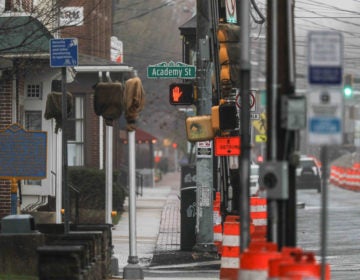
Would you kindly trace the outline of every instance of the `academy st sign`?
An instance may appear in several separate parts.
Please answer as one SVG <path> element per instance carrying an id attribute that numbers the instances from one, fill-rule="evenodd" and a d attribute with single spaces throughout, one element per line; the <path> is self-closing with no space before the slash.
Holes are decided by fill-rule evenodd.
<path id="1" fill-rule="evenodd" d="M 192 65 L 184 64 L 186 63 L 176 62 L 170 61 L 169 63 L 163 62 L 153 65 L 149 65 L 147 68 L 147 77 L 155 79 L 160 78 L 170 78 L 191 79 L 195 79 L 196 75 L 196 67 Z"/>

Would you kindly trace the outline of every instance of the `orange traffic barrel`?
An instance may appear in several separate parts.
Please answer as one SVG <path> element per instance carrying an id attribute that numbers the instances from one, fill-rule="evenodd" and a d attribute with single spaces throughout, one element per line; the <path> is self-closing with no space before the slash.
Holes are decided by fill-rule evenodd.
<path id="1" fill-rule="evenodd" d="M 255 231 L 251 234 L 251 239 L 254 240 L 264 240 L 266 239 L 267 227 L 267 202 L 266 198 L 256 197 L 256 196 L 250 198 L 250 218 L 255 227 Z"/>
<path id="2" fill-rule="evenodd" d="M 232 279 L 236 280 L 238 272 L 240 268 L 240 222 L 234 222 L 224 221 L 223 234 L 222 247 L 221 258 L 220 279 L 227 279 L 232 280 Z"/>
<path id="3" fill-rule="evenodd" d="M 281 257 L 281 253 L 274 251 L 257 251 L 247 250 L 241 255 L 240 264 L 239 278 L 237 279 L 244 280 L 266 280 L 268 276 L 269 264 L 269 260 L 279 258 Z"/>
<path id="4" fill-rule="evenodd" d="M 296 280 L 309 279 L 317 280 L 321 279 L 321 264 L 316 262 L 314 254 L 310 252 L 306 253 L 303 253 L 295 256 L 294 262 L 281 264 L 279 267 L 279 275 L 280 279 Z M 330 267 L 327 263 L 325 266 L 325 279 L 330 280 Z"/>
<path id="5" fill-rule="evenodd" d="M 269 268 L 268 272 L 269 280 L 281 279 L 280 278 L 280 271 L 279 267 L 284 264 L 293 263 L 295 262 L 295 258 L 298 258 L 298 256 L 303 254 L 303 250 L 301 248 L 297 247 L 291 247 L 284 246 L 281 250 L 281 257 L 272 259 L 269 262 Z"/>
<path id="6" fill-rule="evenodd" d="M 215 201 L 214 199 L 213 208 L 213 236 L 214 244 L 217 248 L 219 254 L 221 254 L 222 242 L 222 219 L 220 209 L 220 192 L 216 192 Z"/>
<path id="7" fill-rule="evenodd" d="M 280 279 L 280 266 L 285 264 L 292 263 L 295 261 L 294 258 L 288 255 L 286 255 L 282 254 L 281 257 L 277 258 L 270 259 L 269 262 L 268 276 L 268 280 L 273 280 Z"/>
<path id="8" fill-rule="evenodd" d="M 278 250 L 278 246 L 276 243 L 272 242 L 264 241 L 260 240 L 250 241 L 248 249 L 254 251 L 276 251 Z"/>

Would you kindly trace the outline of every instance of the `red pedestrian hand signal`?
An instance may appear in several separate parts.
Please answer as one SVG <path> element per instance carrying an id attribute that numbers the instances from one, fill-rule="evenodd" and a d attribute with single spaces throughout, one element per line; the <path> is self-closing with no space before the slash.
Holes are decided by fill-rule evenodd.
<path id="1" fill-rule="evenodd" d="M 179 86 L 175 86 L 172 91 L 172 95 L 174 103 L 175 102 L 179 102 L 181 95 L 182 97 L 182 92 Z"/>
<path id="2" fill-rule="evenodd" d="M 169 100 L 171 105 L 192 105 L 194 102 L 193 85 L 188 83 L 174 83 L 169 86 Z"/>

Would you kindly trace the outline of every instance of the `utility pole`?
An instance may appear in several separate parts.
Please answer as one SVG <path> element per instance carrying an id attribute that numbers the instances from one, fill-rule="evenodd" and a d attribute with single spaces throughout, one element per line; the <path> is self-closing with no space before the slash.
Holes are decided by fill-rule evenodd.
<path id="1" fill-rule="evenodd" d="M 196 234 L 196 244 L 193 250 L 200 251 L 215 252 L 216 250 L 213 240 L 213 160 L 212 153 L 207 157 L 201 157 L 197 156 L 196 161 L 197 211 Z M 212 65 L 210 58 L 211 26 L 209 0 L 197 0 L 197 21 L 196 38 L 197 60 L 196 59 L 197 68 L 198 108 L 198 115 L 210 115 L 212 103 L 212 87 L 211 83 Z M 212 141 L 208 142 L 213 150 Z"/>
<path id="2" fill-rule="evenodd" d="M 237 9 L 237 20 L 240 24 L 241 36 L 240 35 L 241 49 L 241 62 L 240 75 L 241 87 L 240 85 L 241 102 L 240 121 L 241 153 L 239 157 L 240 166 L 239 175 L 239 183 L 240 189 L 239 196 L 240 232 L 240 249 L 242 253 L 248 246 L 250 241 L 250 217 L 249 219 L 250 207 L 249 199 L 250 193 L 250 154 L 251 148 L 250 144 L 251 140 L 250 129 L 250 99 L 249 95 L 250 91 L 250 44 L 249 42 L 250 38 L 249 34 L 250 12 L 250 1 L 242 1 L 238 0 L 236 5 Z"/>
<path id="3" fill-rule="evenodd" d="M 268 95 L 267 99 L 268 129 L 267 154 L 267 160 L 284 161 L 288 161 L 288 171 L 289 199 L 285 200 L 268 200 L 268 240 L 277 242 L 280 247 L 285 246 L 296 246 L 296 190 L 295 179 L 296 163 L 295 148 L 296 140 L 298 136 L 296 131 L 281 127 L 281 98 L 285 97 L 289 98 L 295 96 L 294 54 L 293 5 L 293 1 L 267 0 L 267 17 L 268 21 L 267 28 L 267 91 Z"/>

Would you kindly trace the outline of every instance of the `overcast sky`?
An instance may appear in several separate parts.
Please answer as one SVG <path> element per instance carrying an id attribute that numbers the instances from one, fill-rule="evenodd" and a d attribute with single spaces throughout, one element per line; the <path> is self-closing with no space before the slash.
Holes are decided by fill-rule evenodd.
<path id="1" fill-rule="evenodd" d="M 360 28 L 360 0 L 344 0 L 340 1 L 330 0 L 296 0 L 295 5 L 295 19 L 296 35 L 297 57 L 297 61 L 299 64 L 306 65 L 306 51 L 303 47 L 307 45 L 307 33 L 312 30 L 334 30 L 339 31 L 342 33 L 344 41 L 344 73 L 348 73 L 356 75 L 360 65 Z"/>
<path id="2" fill-rule="evenodd" d="M 307 36 L 309 31 L 320 30 L 326 30 L 339 31 L 342 33 L 344 41 L 344 73 L 349 73 L 360 78 L 360 74 L 358 74 L 360 67 L 360 0 L 294 0 L 295 6 L 295 29 L 296 51 L 296 71 L 299 77 L 306 75 L 307 57 Z M 258 25 L 252 22 L 252 35 L 259 34 L 266 35 L 266 27 Z M 260 36 L 256 41 L 258 45 L 252 46 L 252 59 L 256 60 L 259 52 L 257 48 L 266 46 L 260 42 L 263 40 Z M 253 77 L 257 77 L 262 75 L 257 72 L 263 63 L 265 64 L 264 57 L 260 57 L 260 66 L 252 64 Z M 266 0 L 259 0 L 255 2 L 266 16 L 266 10 L 265 6 Z M 297 79 L 297 88 L 304 88 L 306 85 L 306 80 L 302 79 Z"/>

